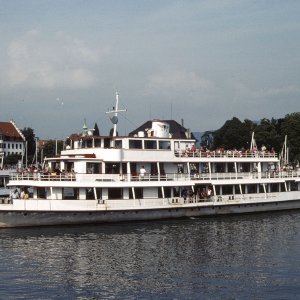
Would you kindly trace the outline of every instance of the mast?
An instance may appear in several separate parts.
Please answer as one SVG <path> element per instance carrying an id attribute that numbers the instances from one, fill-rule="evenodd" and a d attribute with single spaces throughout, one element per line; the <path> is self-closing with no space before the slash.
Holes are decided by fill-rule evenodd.
<path id="1" fill-rule="evenodd" d="M 254 132 L 252 132 L 251 141 L 250 148 L 251 152 L 254 148 L 257 148 L 256 142 L 254 136 Z"/>
<path id="2" fill-rule="evenodd" d="M 289 162 L 289 156 L 288 154 L 289 150 L 287 146 L 287 135 L 285 135 L 285 138 L 281 153 L 280 154 L 280 163 L 282 164 L 281 168 L 282 167 L 288 164 Z"/>
<path id="3" fill-rule="evenodd" d="M 119 112 L 124 112 L 128 110 L 124 109 L 120 109 L 118 108 L 119 102 L 119 95 L 117 91 L 116 93 L 116 103 L 112 110 L 106 112 L 106 114 L 113 114 L 113 115 L 110 119 L 114 126 L 113 129 L 113 136 L 115 137 L 117 135 L 117 131 L 118 115 Z"/>

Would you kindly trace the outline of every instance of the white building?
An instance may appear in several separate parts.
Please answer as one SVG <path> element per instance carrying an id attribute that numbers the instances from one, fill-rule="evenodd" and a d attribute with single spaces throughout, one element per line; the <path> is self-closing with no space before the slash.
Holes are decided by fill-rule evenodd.
<path id="1" fill-rule="evenodd" d="M 19 130 L 14 121 L 9 121 L 11 122 L 0 122 L 0 167 L 1 165 L 1 160 L 3 164 L 3 159 L 5 156 L 12 155 L 22 155 L 24 152 L 25 142 L 25 138 L 21 131 Z"/>

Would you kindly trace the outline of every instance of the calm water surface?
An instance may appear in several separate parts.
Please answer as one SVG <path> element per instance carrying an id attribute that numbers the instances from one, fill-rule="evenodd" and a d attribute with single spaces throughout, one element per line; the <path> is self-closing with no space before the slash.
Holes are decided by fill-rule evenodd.
<path id="1" fill-rule="evenodd" d="M 212 218 L 96 226 L 56 227 L 23 229 L 8 229 L 0 230 L 0 299 L 295 299 L 300 296 L 300 211 Z"/>

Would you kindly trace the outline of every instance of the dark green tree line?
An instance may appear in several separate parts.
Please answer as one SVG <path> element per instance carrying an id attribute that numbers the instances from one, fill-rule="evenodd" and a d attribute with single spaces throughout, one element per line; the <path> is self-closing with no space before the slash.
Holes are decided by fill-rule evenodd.
<path id="1" fill-rule="evenodd" d="M 264 146 L 268 149 L 274 148 L 276 152 L 280 152 L 286 135 L 287 136 L 290 159 L 292 161 L 300 161 L 300 112 L 289 114 L 281 119 L 276 119 L 272 118 L 271 120 L 264 118 L 259 122 L 255 122 L 248 120 L 241 121 L 235 117 L 230 120 L 226 121 L 224 125 L 219 129 L 213 132 L 213 138 L 212 149 L 222 148 L 227 149 L 249 149 L 251 141 L 251 137 L 253 132 L 257 146 L 260 148 Z"/>

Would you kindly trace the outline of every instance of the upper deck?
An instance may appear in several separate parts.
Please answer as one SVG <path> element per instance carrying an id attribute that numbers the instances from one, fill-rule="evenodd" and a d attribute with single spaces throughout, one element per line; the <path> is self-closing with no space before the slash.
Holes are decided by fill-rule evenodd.
<path id="1" fill-rule="evenodd" d="M 189 161 L 218 161 L 222 162 L 226 161 L 231 162 L 237 161 L 270 162 L 278 162 L 277 152 L 264 150 L 265 151 L 236 150 L 238 149 L 226 150 L 222 149 L 210 150 L 200 147 L 195 146 L 195 140 L 191 139 L 182 139 L 147 137 L 85 137 L 73 144 L 69 145 L 67 149 L 63 151 L 60 159 L 83 158 L 99 159 L 105 161 L 132 161 L 146 161 L 176 162 Z"/>

